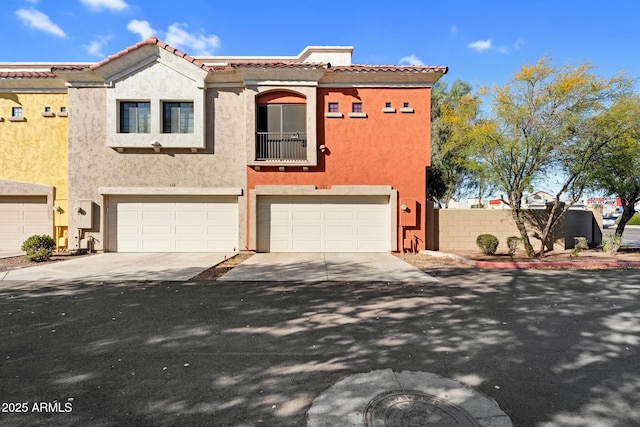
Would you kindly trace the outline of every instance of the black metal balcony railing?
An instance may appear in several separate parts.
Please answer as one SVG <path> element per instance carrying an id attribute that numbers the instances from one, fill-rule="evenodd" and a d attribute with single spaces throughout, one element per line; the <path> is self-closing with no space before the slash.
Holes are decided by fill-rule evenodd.
<path id="1" fill-rule="evenodd" d="M 307 144 L 305 132 L 256 132 L 256 160 L 261 161 L 302 161 L 307 160 Z"/>

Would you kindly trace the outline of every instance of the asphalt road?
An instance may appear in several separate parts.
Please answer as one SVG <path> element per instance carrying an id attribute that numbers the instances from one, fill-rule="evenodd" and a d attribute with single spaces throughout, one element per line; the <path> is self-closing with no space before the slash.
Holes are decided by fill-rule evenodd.
<path id="1" fill-rule="evenodd" d="M 496 400 L 516 426 L 640 426 L 640 270 L 496 271 L 444 270 L 428 271 L 441 281 L 435 284 L 341 283 L 308 283 L 304 284 L 195 282 L 63 284 L 0 284 L 0 425 L 154 426 L 304 426 L 313 398 L 348 375 L 382 369 L 430 372 L 466 383 Z"/>
<path id="2" fill-rule="evenodd" d="M 623 234 L 623 244 L 626 245 L 640 247 L 640 227 L 625 227 Z M 603 234 L 606 235 L 614 233 L 617 227 L 610 227 L 603 230 Z"/>

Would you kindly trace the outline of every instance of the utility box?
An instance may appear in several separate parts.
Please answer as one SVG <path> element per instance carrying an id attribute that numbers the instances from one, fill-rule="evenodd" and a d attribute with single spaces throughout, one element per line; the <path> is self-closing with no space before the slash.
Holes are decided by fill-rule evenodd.
<path id="1" fill-rule="evenodd" d="M 414 199 L 400 199 L 400 225 L 407 227 L 415 227 L 418 225 L 417 218 L 417 201 Z"/>
<path id="2" fill-rule="evenodd" d="M 80 229 L 93 229 L 93 202 L 90 200 L 78 200 L 71 208 L 71 216 L 73 217 L 75 226 Z"/>

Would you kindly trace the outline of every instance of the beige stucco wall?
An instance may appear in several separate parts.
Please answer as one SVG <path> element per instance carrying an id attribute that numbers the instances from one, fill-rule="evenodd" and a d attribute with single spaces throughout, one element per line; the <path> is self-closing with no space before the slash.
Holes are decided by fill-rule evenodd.
<path id="1" fill-rule="evenodd" d="M 475 242 L 478 235 L 487 233 L 495 235 L 499 239 L 500 243 L 498 250 L 506 252 L 506 241 L 509 236 L 521 236 L 512 217 L 511 210 L 483 209 L 441 209 L 436 211 L 438 216 L 439 227 L 439 251 L 479 250 Z M 564 222 L 560 220 L 558 226 L 554 229 L 553 238 L 554 249 L 564 249 Z M 547 215 L 545 210 L 527 210 L 528 221 L 535 221 L 546 220 Z M 529 238 L 537 251 L 541 241 L 536 239 L 531 232 Z"/>
<path id="2" fill-rule="evenodd" d="M 157 154 L 151 148 L 127 149 L 121 153 L 107 146 L 107 97 L 105 88 L 69 88 L 69 159 L 70 205 L 85 199 L 96 203 L 98 218 L 94 220 L 94 228 L 86 232 L 84 237 L 92 236 L 96 239 L 94 249 L 105 250 L 105 197 L 99 194 L 99 187 L 145 187 L 151 189 L 162 189 L 166 192 L 183 188 L 246 188 L 244 118 L 244 98 L 238 89 L 206 90 L 206 148 L 195 153 L 187 149 L 164 149 Z M 239 196 L 239 244 L 246 241 L 246 194 Z M 76 236 L 78 223 L 72 215 L 70 219 L 70 236 Z"/>
<path id="3" fill-rule="evenodd" d="M 7 180 L 4 184 L 8 194 L 18 194 L 28 187 L 30 195 L 36 193 L 45 195 L 39 188 L 52 188 L 52 194 L 47 189 L 48 202 L 51 206 L 55 205 L 61 208 L 60 213 L 51 216 L 55 226 L 65 226 L 67 222 L 67 202 L 68 198 L 67 177 L 67 117 L 59 117 L 60 107 L 67 107 L 67 94 L 47 92 L 32 93 L 0 92 L 0 115 L 3 119 L 0 123 L 0 180 Z M 10 121 L 12 107 L 22 107 L 25 121 Z M 47 106 L 51 108 L 53 117 L 43 117 L 42 113 Z M 21 183 L 38 184 L 32 188 Z M 11 186 L 10 181 L 16 184 Z"/>
<path id="4" fill-rule="evenodd" d="M 107 144 L 112 147 L 148 147 L 156 141 L 163 147 L 174 148 L 204 148 L 206 141 L 204 130 L 205 101 L 204 80 L 207 72 L 187 63 L 182 59 L 164 50 L 159 50 L 149 47 L 145 50 L 150 56 L 138 64 L 133 64 L 123 72 L 116 75 L 107 91 L 107 127 L 108 133 Z M 167 134 L 162 132 L 162 101 L 178 102 L 183 101 L 193 102 L 194 112 L 194 132 L 186 134 Z M 118 133 L 119 111 L 119 101 L 145 101 L 150 103 L 150 133 Z M 106 76 L 109 82 L 112 76 Z"/>

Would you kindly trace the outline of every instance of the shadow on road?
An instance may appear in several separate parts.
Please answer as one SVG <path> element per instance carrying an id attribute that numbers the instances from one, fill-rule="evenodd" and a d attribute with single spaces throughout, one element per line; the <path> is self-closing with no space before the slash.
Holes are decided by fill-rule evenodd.
<path id="1" fill-rule="evenodd" d="M 440 280 L 439 284 L 375 283 L 238 283 L 234 282 L 49 284 L 7 284 L 0 287 L 0 394 L 5 402 L 72 402 L 72 413 L 1 414 L 2 425 L 131 425 L 302 426 L 313 399 L 340 379 L 355 373 L 384 369 L 431 372 L 464 382 L 494 398 L 517 426 L 637 426 L 640 418 L 640 275 L 636 270 L 576 271 L 484 271 L 451 269 L 430 272 Z"/>

